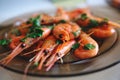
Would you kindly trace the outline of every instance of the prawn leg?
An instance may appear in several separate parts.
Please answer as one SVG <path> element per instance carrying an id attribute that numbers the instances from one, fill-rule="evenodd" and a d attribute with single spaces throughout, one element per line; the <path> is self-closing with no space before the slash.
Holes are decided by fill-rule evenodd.
<path id="1" fill-rule="evenodd" d="M 5 65 L 9 63 L 12 59 L 18 55 L 24 50 L 30 47 L 35 43 L 39 41 L 39 40 L 44 38 L 48 36 L 50 34 L 51 30 L 52 29 L 46 28 L 41 28 L 43 31 L 43 35 L 41 37 L 35 38 L 26 38 L 28 39 L 24 42 L 19 43 L 17 47 L 5 58 L 3 58 L 0 62 L 1 64 Z"/>
<path id="2" fill-rule="evenodd" d="M 54 51 L 53 52 L 51 57 L 50 55 L 50 57 L 45 65 L 47 67 L 46 70 L 47 71 L 49 71 L 53 65 L 54 65 L 56 61 L 60 59 L 68 53 L 71 49 L 73 45 L 74 43 L 75 45 L 75 40 L 71 40 L 71 41 L 66 42 L 58 45 Z M 58 55 L 59 55 L 59 56 L 58 57 Z"/>
<path id="3" fill-rule="evenodd" d="M 38 69 L 40 70 L 41 69 L 43 64 L 46 60 L 51 54 L 52 50 L 57 46 L 56 39 L 53 35 L 51 35 L 47 37 L 43 43 L 43 45 L 41 47 L 41 51 L 38 52 L 35 56 L 34 61 L 33 59 L 34 63 L 39 63 Z"/>

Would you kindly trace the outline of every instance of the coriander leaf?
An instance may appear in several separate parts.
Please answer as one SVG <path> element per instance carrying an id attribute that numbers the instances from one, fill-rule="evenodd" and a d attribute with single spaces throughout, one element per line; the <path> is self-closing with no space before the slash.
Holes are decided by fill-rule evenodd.
<path id="1" fill-rule="evenodd" d="M 35 26 L 39 27 L 40 25 L 40 16 L 38 16 L 34 18 L 30 18 L 30 20 L 28 22 L 32 23 L 34 27 Z"/>
<path id="2" fill-rule="evenodd" d="M 86 50 L 90 50 L 95 48 L 96 47 L 92 44 L 88 43 L 89 44 L 84 45 L 84 49 Z"/>
<path id="3" fill-rule="evenodd" d="M 40 64 L 37 62 L 35 62 L 34 65 L 36 67 Z"/>
<path id="4" fill-rule="evenodd" d="M 21 34 L 19 30 L 17 29 L 13 29 L 12 32 L 12 34 L 15 34 L 16 36 L 20 36 Z"/>
<path id="5" fill-rule="evenodd" d="M 54 27 L 52 24 L 51 26 L 48 26 L 46 27 L 52 30 Z"/>
<path id="6" fill-rule="evenodd" d="M 73 50 L 77 49 L 78 47 L 79 49 L 80 43 L 75 43 L 72 47 Z"/>
<path id="7" fill-rule="evenodd" d="M 66 21 L 64 20 L 60 20 L 60 23 L 66 23 Z"/>
<path id="8" fill-rule="evenodd" d="M 0 45 L 3 46 L 5 46 L 9 44 L 10 42 L 10 40 L 5 39 L 1 39 L 0 41 Z"/>
<path id="9" fill-rule="evenodd" d="M 81 31 L 79 30 L 75 31 L 77 32 L 72 32 L 75 37 L 79 35 Z"/>
<path id="10" fill-rule="evenodd" d="M 106 18 L 105 18 L 104 17 L 103 22 L 107 22 L 106 23 L 110 20 Z"/>
<path id="11" fill-rule="evenodd" d="M 32 38 L 41 37 L 43 33 L 43 30 L 37 28 L 33 31 L 35 32 L 28 33 L 27 36 L 28 37 Z"/>
<path id="12" fill-rule="evenodd" d="M 108 23 L 109 20 L 106 18 L 104 18 L 100 23 L 99 25 L 102 25 Z"/>
<path id="13" fill-rule="evenodd" d="M 98 26 L 99 24 L 100 23 L 96 20 L 91 19 L 89 23 L 88 27 L 92 28 Z"/>
<path id="14" fill-rule="evenodd" d="M 86 13 L 82 13 L 84 14 L 81 14 L 81 19 L 84 20 L 88 18 Z"/>
<path id="15" fill-rule="evenodd" d="M 26 38 L 27 37 L 23 38 L 19 41 L 24 42 L 25 42 Z"/>
<path id="16" fill-rule="evenodd" d="M 59 40 L 56 40 L 57 45 L 58 44 L 62 44 L 63 42 L 64 41 L 57 39 Z"/>

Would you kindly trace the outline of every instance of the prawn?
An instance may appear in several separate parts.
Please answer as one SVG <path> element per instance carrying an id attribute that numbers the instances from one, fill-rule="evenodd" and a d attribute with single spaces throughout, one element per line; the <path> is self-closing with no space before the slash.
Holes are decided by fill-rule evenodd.
<path id="1" fill-rule="evenodd" d="M 47 67 L 46 70 L 47 71 L 49 71 L 53 65 L 54 65 L 56 61 L 60 59 L 64 56 L 70 51 L 72 47 L 75 43 L 75 40 L 72 40 L 68 41 L 58 45 L 54 50 L 52 53 L 52 54 L 45 65 Z"/>
<path id="2" fill-rule="evenodd" d="M 24 50 L 30 47 L 35 43 L 39 41 L 39 40 L 44 38 L 48 36 L 50 34 L 51 30 L 52 29 L 48 28 L 45 27 L 40 29 L 44 30 L 43 31 L 43 35 L 41 37 L 33 38 L 27 38 L 25 42 L 20 42 L 17 46 L 16 45 L 16 43 L 12 42 L 11 44 L 13 45 L 11 46 L 16 46 L 16 47 L 9 55 L 1 60 L 0 63 L 4 65 L 8 64 L 13 58 L 19 54 Z M 13 47 L 11 47 L 13 48 L 15 47 Z M 19 39 L 18 38 L 18 40 L 19 40 Z"/>
<path id="3" fill-rule="evenodd" d="M 50 16 L 46 14 L 42 14 L 41 17 L 41 24 L 51 24 L 60 22 L 61 20 L 68 21 L 69 21 L 69 17 L 67 13 L 61 8 L 58 8 L 55 16 Z"/>
<path id="4" fill-rule="evenodd" d="M 88 8 L 82 8 L 84 9 L 79 8 L 71 11 L 68 11 L 67 13 L 69 17 L 69 19 L 73 21 L 81 16 L 81 14 L 85 13 L 89 15 L 90 15 L 90 10 L 89 12 Z"/>
<path id="5" fill-rule="evenodd" d="M 79 37 L 79 41 L 77 42 L 81 45 L 74 51 L 74 55 L 79 58 L 82 59 L 90 58 L 96 56 L 99 50 L 99 47 L 96 41 L 90 37 L 90 36 L 83 32 L 82 31 Z M 86 48 L 87 48 L 87 49 L 86 50 Z"/>
<path id="6" fill-rule="evenodd" d="M 59 39 L 63 41 L 69 41 L 69 40 L 77 38 L 79 36 L 81 29 L 77 24 L 70 22 L 68 23 L 61 23 L 55 26 L 52 33 L 53 33 L 54 36 Z"/>
<path id="7" fill-rule="evenodd" d="M 38 68 L 39 71 L 41 69 L 43 64 L 46 60 L 51 54 L 53 50 L 58 44 L 56 42 L 57 39 L 52 35 L 51 35 L 47 37 L 43 43 L 41 47 L 41 49 L 35 56 L 33 61 L 35 62 L 33 63 L 39 63 Z"/>
<path id="8" fill-rule="evenodd" d="M 88 33 L 89 33 L 93 32 L 92 36 L 93 36 L 100 39 L 108 38 L 109 37 L 115 33 L 115 29 L 108 24 L 104 24 L 104 25 L 93 28 L 92 27 L 89 31 L 88 29 Z"/>
<path id="9" fill-rule="evenodd" d="M 109 37 L 112 35 L 114 35 L 112 34 L 116 31 L 115 30 L 112 26 L 110 22 L 109 24 L 109 20 L 108 22 L 104 22 L 104 20 L 99 20 L 94 18 L 86 17 L 87 18 L 83 20 L 82 18 L 78 19 L 76 22 L 78 25 L 82 27 L 82 29 L 86 29 L 84 30 L 88 33 L 94 32 L 93 33 L 92 35 L 97 38 L 101 38 L 101 39 Z M 114 25 L 116 25 L 115 23 Z"/>

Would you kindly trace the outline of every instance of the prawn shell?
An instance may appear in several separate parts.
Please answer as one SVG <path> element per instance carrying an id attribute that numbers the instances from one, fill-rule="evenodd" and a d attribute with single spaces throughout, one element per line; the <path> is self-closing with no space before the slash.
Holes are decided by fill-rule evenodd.
<path id="1" fill-rule="evenodd" d="M 74 55 L 80 59 L 85 59 L 90 58 L 96 56 L 99 50 L 99 46 L 98 46 L 97 42 L 88 35 L 87 34 L 82 32 L 80 36 L 80 40 L 79 41 L 81 45 L 78 47 L 80 48 L 78 48 L 74 51 Z M 88 50 L 84 49 L 84 46 L 87 44 L 92 44 L 96 47 L 93 49 Z"/>

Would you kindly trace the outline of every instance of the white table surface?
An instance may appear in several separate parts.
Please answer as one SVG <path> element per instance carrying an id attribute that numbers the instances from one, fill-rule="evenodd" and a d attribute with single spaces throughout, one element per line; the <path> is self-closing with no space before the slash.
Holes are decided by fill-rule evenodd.
<path id="1" fill-rule="evenodd" d="M 20 15 L 24 13 L 32 12 L 40 10 L 49 9 L 53 9 L 54 7 L 54 5 L 50 2 L 46 0 L 0 0 L 0 23 L 1 23 L 6 20 L 10 18 L 12 18 L 16 16 Z M 33 79 L 32 77 L 27 80 L 62 80 L 66 79 L 67 80 L 120 80 L 120 64 L 118 64 L 114 66 L 105 70 L 91 74 L 86 75 L 82 76 L 73 77 L 63 78 L 53 78 L 55 79 L 51 78 L 47 79 L 43 78 L 35 78 Z M 120 15 L 117 11 L 112 8 L 108 6 L 104 0 L 89 0 L 88 3 L 90 5 L 92 5 L 91 8 L 97 8 L 93 6 L 97 6 L 97 7 L 101 6 L 100 10 L 99 8 L 98 11 L 99 13 L 100 11 L 106 9 L 104 8 L 108 9 L 104 11 L 108 12 L 106 11 L 108 10 L 113 12 L 114 14 L 115 12 L 115 18 L 119 16 Z M 12 74 L 11 72 L 6 70 L 1 67 L 0 68 L 0 80 L 21 80 L 21 76 L 20 78 L 19 74 L 15 75 L 17 73 Z M 108 17 L 113 15 L 107 15 Z M 98 15 L 102 15 L 101 13 Z M 16 77 L 16 78 L 13 77 L 17 76 Z"/>

